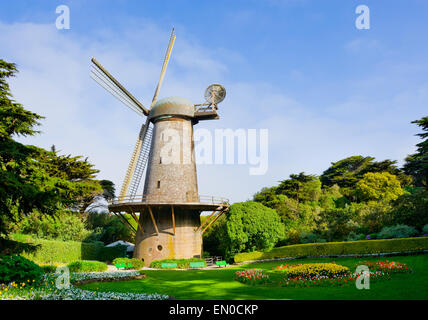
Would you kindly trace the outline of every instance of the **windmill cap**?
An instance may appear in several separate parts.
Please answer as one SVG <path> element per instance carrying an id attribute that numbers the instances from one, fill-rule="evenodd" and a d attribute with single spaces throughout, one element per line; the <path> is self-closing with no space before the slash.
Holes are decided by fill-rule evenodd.
<path id="1" fill-rule="evenodd" d="M 169 97 L 159 100 L 151 109 L 149 114 L 149 118 L 156 118 L 161 116 L 176 115 L 184 116 L 189 117 L 194 117 L 194 104 L 190 101 L 184 98 L 173 96 L 174 97 Z"/>

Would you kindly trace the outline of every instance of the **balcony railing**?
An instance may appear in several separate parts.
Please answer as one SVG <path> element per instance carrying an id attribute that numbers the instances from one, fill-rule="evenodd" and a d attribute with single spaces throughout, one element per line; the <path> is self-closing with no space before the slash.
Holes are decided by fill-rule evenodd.
<path id="1" fill-rule="evenodd" d="M 107 202 L 111 205 L 126 203 L 141 203 L 154 204 L 161 203 L 159 204 L 190 203 L 211 204 L 216 205 L 229 205 L 229 200 L 225 198 L 219 197 L 209 196 L 203 195 L 199 195 L 190 199 L 185 200 L 181 201 L 175 199 L 171 199 L 171 196 L 164 195 L 160 194 L 148 194 L 144 195 L 139 195 L 131 196 L 117 197 Z"/>

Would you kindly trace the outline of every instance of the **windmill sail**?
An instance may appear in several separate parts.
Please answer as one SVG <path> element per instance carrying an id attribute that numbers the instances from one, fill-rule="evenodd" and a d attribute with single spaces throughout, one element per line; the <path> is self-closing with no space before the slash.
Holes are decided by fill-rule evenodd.
<path id="1" fill-rule="evenodd" d="M 149 128 L 151 119 L 147 118 L 145 123 L 142 127 L 129 165 L 125 177 L 120 194 L 119 200 L 123 200 L 127 193 L 129 188 L 129 196 L 134 197 L 138 189 L 147 161 L 150 152 L 152 132 Z M 157 99 L 165 74 L 175 40 L 174 27 L 171 33 L 170 38 L 163 63 L 160 76 L 152 101 L 149 111 L 146 108 L 148 114 L 153 106 L 156 104 Z"/>
<path id="2" fill-rule="evenodd" d="M 91 67 L 90 72 L 91 78 L 110 93 L 116 98 L 131 109 L 137 113 L 141 115 L 148 115 L 148 110 L 127 90 L 94 58 L 91 58 Z"/>

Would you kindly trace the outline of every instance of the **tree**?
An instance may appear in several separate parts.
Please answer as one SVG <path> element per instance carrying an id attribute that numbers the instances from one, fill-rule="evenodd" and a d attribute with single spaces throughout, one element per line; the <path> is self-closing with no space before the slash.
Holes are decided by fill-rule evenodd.
<path id="1" fill-rule="evenodd" d="M 424 140 L 416 145 L 417 147 L 417 152 L 413 154 L 406 157 L 404 167 L 404 171 L 412 177 L 415 185 L 421 187 L 428 188 L 428 116 L 418 120 L 411 122 L 416 124 L 421 127 L 424 132 L 416 134 Z"/>
<path id="2" fill-rule="evenodd" d="M 387 203 L 393 200 L 395 200 L 404 193 L 399 181 L 398 181 L 397 177 L 387 172 L 377 173 L 368 172 L 356 183 L 355 190 L 355 194 L 358 199 L 362 201 L 382 201 Z"/>
<path id="3" fill-rule="evenodd" d="M 84 210 L 94 197 L 103 193 L 102 187 L 94 178 L 97 171 L 86 159 L 82 160 L 80 155 L 76 157 L 68 156 L 58 156 L 54 147 L 49 151 L 30 145 L 24 145 L 14 140 L 14 136 L 26 136 L 38 133 L 34 128 L 42 117 L 27 110 L 21 105 L 14 101 L 7 82 L 7 78 L 14 76 L 17 71 L 15 64 L 8 63 L 0 59 L 0 236 L 5 235 L 10 222 L 17 221 L 23 216 L 29 215 L 35 210 L 47 214 L 52 214 L 65 208 Z"/>
<path id="4" fill-rule="evenodd" d="M 402 187 L 409 186 L 411 183 L 411 178 L 396 166 L 396 161 L 386 160 L 378 162 L 374 161 L 374 157 L 352 156 L 333 163 L 328 169 L 324 171 L 320 178 L 323 186 L 332 186 L 336 184 L 341 188 L 341 192 L 346 196 L 352 196 L 355 185 L 366 173 L 370 172 L 374 173 L 379 172 L 387 172 L 396 176 L 399 180 Z"/>
<path id="5" fill-rule="evenodd" d="M 275 210 L 266 207 L 259 203 L 251 201 L 232 204 L 230 210 L 227 214 L 223 241 L 225 246 L 225 256 L 230 259 L 236 253 L 247 251 L 264 250 L 273 248 L 278 241 L 284 237 L 284 227 L 279 218 Z"/>
<path id="6" fill-rule="evenodd" d="M 280 182 L 280 184 L 276 190 L 277 194 L 282 194 L 297 201 L 318 201 L 321 193 L 321 183 L 319 179 L 314 175 L 307 175 L 303 172 L 297 174 L 291 174 L 289 179 L 284 180 Z"/>

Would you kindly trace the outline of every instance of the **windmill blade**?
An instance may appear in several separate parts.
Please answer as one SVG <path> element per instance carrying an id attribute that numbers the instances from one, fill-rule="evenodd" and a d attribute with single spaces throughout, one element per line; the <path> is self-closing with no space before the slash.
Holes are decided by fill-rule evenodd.
<path id="1" fill-rule="evenodd" d="M 172 28 L 172 29 L 168 46 L 166 52 L 161 72 L 159 82 L 158 82 L 150 108 L 151 109 L 156 103 L 159 92 L 165 75 L 166 70 L 170 57 L 171 53 L 175 40 L 176 37 L 174 33 L 174 28 Z"/>
<path id="2" fill-rule="evenodd" d="M 127 194 L 129 187 L 131 200 L 135 196 L 140 182 L 149 156 L 151 144 L 151 130 L 149 130 L 150 123 L 150 119 L 147 117 L 145 124 L 141 127 L 138 139 L 137 140 L 131 160 L 127 170 L 120 194 L 119 200 L 123 200 Z M 174 27 L 171 33 L 169 42 L 164 59 L 159 81 L 157 85 L 153 99 L 149 110 L 146 109 L 147 114 L 150 112 L 151 108 L 155 105 L 165 74 L 175 40 Z"/>
<path id="3" fill-rule="evenodd" d="M 148 115 L 149 111 L 127 90 L 94 58 L 91 58 L 91 68 L 90 72 L 91 78 L 97 82 L 101 86 L 105 89 L 120 101 L 134 111 L 141 115 Z"/>

